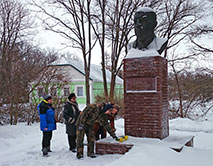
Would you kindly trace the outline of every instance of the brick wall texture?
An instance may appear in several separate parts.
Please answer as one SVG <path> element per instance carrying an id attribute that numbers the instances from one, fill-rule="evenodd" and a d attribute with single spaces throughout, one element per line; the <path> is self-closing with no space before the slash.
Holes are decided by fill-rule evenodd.
<path id="1" fill-rule="evenodd" d="M 125 130 L 125 135 L 140 137 L 157 138 L 163 139 L 169 135 L 168 112 L 168 74 L 167 61 L 165 58 L 158 56 L 152 57 L 145 57 L 128 59 L 124 59 L 124 108 Z"/>
<path id="2" fill-rule="evenodd" d="M 97 141 L 96 144 L 96 154 L 101 154 L 99 155 L 108 154 L 124 154 L 130 150 L 128 149 L 131 149 L 133 145 L 132 144 L 116 143 L 103 142 Z"/>

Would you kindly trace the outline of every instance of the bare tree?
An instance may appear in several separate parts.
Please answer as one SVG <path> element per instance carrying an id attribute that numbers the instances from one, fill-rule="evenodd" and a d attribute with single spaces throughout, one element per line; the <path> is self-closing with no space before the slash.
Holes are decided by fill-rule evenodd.
<path id="1" fill-rule="evenodd" d="M 85 78 L 86 88 L 86 94 L 87 104 L 90 104 L 90 90 L 89 79 L 90 71 L 91 55 L 91 51 L 97 41 L 92 39 L 91 17 L 91 0 L 87 0 L 83 1 L 79 0 L 66 0 L 68 1 L 60 0 L 49 0 L 47 1 L 42 1 L 42 5 L 40 5 L 34 1 L 33 5 L 37 6 L 45 15 L 47 17 L 43 22 L 45 26 L 46 30 L 50 30 L 63 36 L 68 42 L 67 47 L 73 46 L 71 48 L 76 48 L 80 50 L 82 54 L 84 63 Z M 44 6 L 49 4 L 49 7 Z M 50 6 L 50 11 L 49 9 Z"/>
<path id="2" fill-rule="evenodd" d="M 32 23 L 29 18 L 29 13 L 20 2 L 13 0 L 2 0 L 0 3 L 0 98 L 3 103 L 10 103 L 10 117 L 11 115 L 10 122 L 12 124 L 17 122 L 16 120 L 18 115 L 16 111 L 17 103 L 26 99 L 22 92 L 25 91 L 22 87 L 18 86 L 20 82 L 24 82 L 22 79 L 23 69 L 22 71 L 21 66 L 25 55 L 20 52 L 20 47 L 23 41 L 28 34 L 27 30 L 31 27 Z M 18 93 L 21 96 L 17 96 Z M 15 122 L 14 120 L 15 117 Z"/>
<path id="3" fill-rule="evenodd" d="M 28 79 L 28 84 L 29 88 L 28 89 L 28 93 L 30 96 L 30 101 L 25 109 L 26 116 L 27 118 L 23 119 L 29 124 L 39 120 L 38 115 L 37 107 L 39 103 L 41 100 L 41 96 L 44 94 L 49 94 L 52 96 L 53 100 L 53 105 L 55 109 L 56 115 L 59 121 L 61 122 L 63 121 L 62 112 L 63 105 L 66 100 L 63 95 L 59 93 L 64 87 L 65 86 L 71 83 L 71 79 L 69 75 L 63 68 L 63 66 L 57 65 L 58 56 L 59 57 L 63 57 L 65 58 L 79 60 L 79 59 L 72 54 L 68 53 L 59 54 L 53 50 L 47 50 L 49 51 L 44 51 L 40 53 L 41 54 L 37 53 L 34 55 L 36 57 L 37 54 L 38 59 L 35 59 L 34 62 L 39 62 L 35 64 L 36 69 L 35 69 L 30 72 L 36 71 L 31 75 L 34 75 L 33 80 L 32 78 L 30 82 Z M 29 63 L 31 67 L 32 68 L 33 64 Z M 40 58 L 41 62 L 37 60 Z"/>
<path id="4" fill-rule="evenodd" d="M 99 44 L 101 48 L 101 52 L 102 62 L 101 61 L 102 67 L 103 82 L 104 88 L 105 102 L 107 102 L 109 101 L 108 96 L 108 92 L 106 76 L 106 72 L 105 67 L 106 69 L 105 54 L 105 38 L 106 20 L 105 22 L 106 16 L 106 6 L 108 2 L 108 0 L 96 0 L 96 2 L 97 8 L 95 9 L 96 11 L 93 16 L 94 17 L 93 19 L 95 23 L 96 24 L 92 24 L 92 28 L 94 29 L 94 32 L 97 37 Z M 100 29 L 99 27 L 100 24 Z M 101 18 L 100 16 L 101 14 Z"/>
<path id="5" fill-rule="evenodd" d="M 92 30 L 93 30 L 101 48 L 103 78 L 104 84 L 105 100 L 108 101 L 108 96 L 105 69 L 105 51 L 109 43 L 111 50 L 111 73 L 112 71 L 110 90 L 109 101 L 113 102 L 116 76 L 122 65 L 121 63 L 119 66 L 119 60 L 123 58 L 121 56 L 126 54 L 127 50 L 128 41 L 134 36 L 132 32 L 133 28 L 133 23 L 132 18 L 135 12 L 138 7 L 147 6 L 151 7 L 157 12 L 158 18 L 157 36 L 168 38 L 168 46 L 164 53 L 165 58 L 170 59 L 168 51 L 184 42 L 195 29 L 194 28 L 197 22 L 204 17 L 202 3 L 198 3 L 190 0 L 175 0 L 151 1 L 146 0 L 142 1 L 136 0 L 118 0 L 114 1 L 108 0 L 87 0 L 83 1 L 77 0 L 69 0 L 65 1 L 59 0 L 50 0 L 48 1 L 44 1 L 41 6 L 35 2 L 34 3 L 46 16 L 44 22 L 46 29 L 47 29 L 60 34 L 70 41 L 67 45 L 81 50 L 84 60 L 84 65 L 86 76 L 85 80 L 86 84 L 87 105 L 89 102 L 89 79 L 90 69 L 91 51 L 96 42 L 96 39 L 92 40 Z M 193 55 L 187 55 L 178 59 L 186 59 L 191 57 Z M 45 4 L 49 4 L 51 9 L 46 8 Z M 57 10 L 57 13 L 53 12 Z"/>
<path id="6" fill-rule="evenodd" d="M 30 124 L 34 122 L 38 117 L 38 113 L 37 108 L 38 105 L 40 100 L 41 100 L 39 95 L 49 94 L 53 97 L 53 102 L 57 118 L 62 120 L 62 115 L 61 113 L 64 102 L 64 96 L 60 95 L 58 95 L 58 90 L 61 89 L 70 82 L 69 78 L 67 76 L 63 71 L 62 67 L 60 66 L 51 65 L 50 61 L 50 65 L 46 65 L 45 70 L 44 70 L 38 74 L 37 79 L 34 79 L 31 83 L 30 92 L 31 100 L 30 105 L 26 111 L 28 116 L 27 120 L 28 124 Z M 40 93 L 39 88 L 43 89 Z"/>
<path id="7" fill-rule="evenodd" d="M 157 31 L 159 36 L 164 37 L 168 39 L 168 44 L 166 49 L 164 52 L 164 57 L 169 59 L 168 49 L 181 45 L 181 42 L 187 41 L 190 33 L 194 32 L 194 28 L 197 24 L 204 16 L 203 3 L 201 2 L 186 0 L 164 0 L 160 6 L 156 10 L 158 17 L 158 24 Z"/>
<path id="8" fill-rule="evenodd" d="M 175 69 L 175 73 L 170 73 L 169 80 L 169 89 L 170 99 L 171 103 L 175 103 L 176 104 L 171 111 L 172 118 L 173 117 L 180 117 L 184 118 L 185 117 L 194 119 L 207 114 L 208 112 L 212 110 L 213 106 L 210 101 L 212 101 L 213 97 L 212 92 L 213 92 L 212 79 L 213 79 L 212 75 L 212 71 L 206 68 L 198 68 L 194 71 L 180 70 Z M 196 113 L 196 107 L 200 107 L 200 111 Z M 177 105 L 178 102 L 178 107 Z"/>
<path id="9" fill-rule="evenodd" d="M 110 91 L 110 101 L 113 101 L 115 81 L 116 76 L 122 64 L 118 66 L 119 62 L 119 59 L 122 59 L 121 55 L 125 55 L 124 51 L 127 52 L 127 45 L 129 40 L 133 37 L 131 32 L 133 29 L 133 23 L 132 19 L 135 12 L 138 7 L 147 6 L 151 7 L 157 12 L 159 25 L 156 29 L 158 36 L 167 38 L 169 42 L 167 48 L 164 53 L 164 57 L 168 58 L 168 49 L 173 48 L 186 39 L 193 29 L 193 27 L 203 16 L 202 9 L 202 5 L 188 0 L 183 0 L 173 1 L 165 0 L 160 2 L 154 1 L 135 1 L 131 0 L 127 1 L 117 1 L 97 0 L 98 11 L 97 8 L 94 9 L 97 11 L 96 22 L 99 26 L 94 28 L 100 44 L 102 52 L 102 69 L 105 69 L 104 62 L 104 48 L 106 47 L 106 43 L 110 41 L 111 51 L 111 71 L 112 73 Z M 106 86 L 105 87 L 105 93 L 107 93 Z M 106 38 L 104 41 L 104 37 Z M 184 58 L 188 58 L 188 56 Z"/>
<path id="10" fill-rule="evenodd" d="M 190 34 L 190 40 L 193 45 L 191 47 L 192 53 L 196 55 L 211 55 L 213 52 L 213 48 L 211 48 L 211 43 L 206 43 L 206 38 L 210 38 L 210 40 L 213 36 L 213 33 L 212 26 L 213 25 L 204 23 L 200 25 L 198 25 L 194 28 L 195 30 L 194 32 Z M 212 17 L 208 18 L 211 19 L 212 19 Z"/>
<path id="11" fill-rule="evenodd" d="M 9 87 L 10 84 L 12 63 L 17 60 L 15 58 L 17 50 L 17 43 L 21 41 L 24 35 L 26 35 L 24 31 L 30 27 L 26 24 L 28 24 L 27 19 L 29 15 L 28 11 L 24 9 L 23 5 L 13 0 L 2 0 L 0 3 L 0 61 L 0 68 L 1 72 L 0 77 L 0 96 L 4 94 L 3 93 L 4 89 Z"/>
<path id="12" fill-rule="evenodd" d="M 204 35 L 206 33 L 200 29 L 202 28 L 198 26 L 201 21 L 206 18 L 206 14 L 203 9 L 205 4 L 201 1 L 180 0 L 174 1 L 165 0 L 157 9 L 158 20 L 157 35 L 163 37 L 167 38 L 169 42 L 165 51 L 164 52 L 164 57 L 167 58 L 172 70 L 175 82 L 176 91 L 174 91 L 178 94 L 179 106 L 178 113 L 180 117 L 186 117 L 187 112 L 184 95 L 185 91 L 183 84 L 182 76 L 183 72 L 185 74 L 187 70 L 192 67 L 191 64 L 196 61 L 198 61 L 198 56 L 201 52 L 199 50 L 204 49 L 204 45 L 198 45 L 198 43 L 193 40 L 195 36 L 200 37 L 202 31 Z M 179 46 L 190 44 L 188 43 L 197 45 L 197 49 L 194 48 L 188 51 L 186 46 L 184 50 L 179 47 L 179 51 L 176 51 Z M 195 99 L 197 99 L 197 91 L 193 90 L 194 94 L 190 95 L 195 97 L 186 103 L 190 103 L 194 103 Z M 203 24 L 204 28 L 203 29 L 208 29 L 206 23 Z M 182 54 L 179 53 L 181 50 Z M 195 87 L 198 85 L 194 85 Z"/>
<path id="13" fill-rule="evenodd" d="M 122 64 L 118 65 L 122 54 L 123 56 L 127 50 L 128 41 L 131 37 L 131 32 L 133 28 L 133 24 L 132 20 L 133 18 L 133 14 L 137 8 L 142 6 L 147 5 L 151 7 L 155 6 L 159 2 L 153 1 L 123 0 L 109 1 L 111 0 L 96 0 L 96 6 L 94 14 L 94 26 L 93 27 L 101 48 L 102 62 L 102 67 L 104 84 L 104 88 L 106 99 L 107 101 L 108 94 L 107 89 L 107 85 L 105 73 L 106 68 L 105 63 L 105 51 L 109 43 L 111 51 L 111 81 L 110 90 L 109 101 L 114 102 L 114 92 L 115 88 L 116 76 L 121 68 Z"/>
<path id="14" fill-rule="evenodd" d="M 39 78 L 41 82 L 42 76 L 44 77 L 47 69 L 48 64 L 56 60 L 56 54 L 53 52 L 43 52 L 33 48 L 29 46 L 23 46 L 18 49 L 20 49 L 19 54 L 19 59 L 14 63 L 15 69 L 13 77 L 12 82 L 15 82 L 15 87 L 13 83 L 13 86 L 11 88 L 12 93 L 13 93 L 12 101 L 10 101 L 11 106 L 16 106 L 14 110 L 13 111 L 13 107 L 9 108 L 14 112 L 10 115 L 15 117 L 13 119 L 13 124 L 16 124 L 18 121 L 18 117 L 22 116 L 23 110 L 29 109 L 26 107 L 26 103 L 29 102 L 29 98 L 30 94 L 36 87 L 35 85 L 33 88 L 29 88 L 30 82 L 34 81 Z M 41 78 L 38 77 L 41 75 Z M 54 76 L 50 76 L 48 77 L 52 77 Z M 30 111 L 34 112 L 33 110 Z M 39 83 L 38 81 L 37 84 Z"/>
<path id="15" fill-rule="evenodd" d="M 179 78 L 179 72 L 180 74 L 183 69 L 178 71 L 176 70 L 174 60 L 171 64 L 172 70 L 174 74 L 174 79 L 176 83 L 177 90 L 176 91 L 178 95 L 179 102 L 179 106 L 178 113 L 180 113 L 180 117 L 184 118 L 182 117 L 184 117 L 183 110 L 183 97 L 182 90 Z M 173 86 L 175 86 L 174 83 Z"/>
<path id="16" fill-rule="evenodd" d="M 207 39 L 212 39 L 213 36 L 212 23 L 211 21 L 213 16 L 211 12 L 204 12 L 206 16 L 205 20 L 204 20 L 198 24 L 198 25 L 194 27 L 194 31 L 191 33 L 190 34 L 190 40 L 193 44 L 193 47 L 191 47 L 191 50 L 195 50 L 192 52 L 198 55 L 199 54 L 205 55 L 208 54 L 212 54 L 213 52 L 213 48 L 212 50 L 211 45 L 210 41 L 207 45 L 206 40 Z M 205 4 L 205 11 L 211 11 L 213 8 L 213 1 L 209 0 L 210 1 Z"/>

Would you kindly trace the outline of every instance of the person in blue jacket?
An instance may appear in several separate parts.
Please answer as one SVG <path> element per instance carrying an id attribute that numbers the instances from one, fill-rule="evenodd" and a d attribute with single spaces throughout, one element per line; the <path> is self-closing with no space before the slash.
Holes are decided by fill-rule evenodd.
<path id="1" fill-rule="evenodd" d="M 42 144 L 42 148 L 43 156 L 47 156 L 49 151 L 50 152 L 51 152 L 50 147 L 50 142 L 52 138 L 52 131 L 57 129 L 56 128 L 55 113 L 53 106 L 52 108 L 52 97 L 49 95 L 44 95 L 43 98 L 44 100 L 39 104 L 37 108 L 38 108 L 39 113 L 40 117 L 40 128 L 43 133 Z"/>

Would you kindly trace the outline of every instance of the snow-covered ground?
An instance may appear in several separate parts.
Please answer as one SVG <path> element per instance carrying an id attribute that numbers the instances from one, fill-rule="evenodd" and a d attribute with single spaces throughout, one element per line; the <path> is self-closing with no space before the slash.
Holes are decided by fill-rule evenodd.
<path id="1" fill-rule="evenodd" d="M 168 147 L 170 146 L 164 141 L 158 139 L 140 138 L 131 137 L 126 141 L 134 144 L 134 147 L 129 152 L 124 155 L 115 154 L 113 155 L 98 155 L 98 157 L 93 159 L 85 156 L 83 160 L 78 160 L 75 154 L 68 150 L 67 137 L 64 124 L 57 124 L 57 130 L 53 132 L 52 147 L 53 152 L 49 153 L 49 157 L 42 157 L 41 148 L 41 140 L 42 134 L 39 128 L 39 124 L 35 124 L 28 126 L 22 123 L 15 126 L 11 126 L 9 125 L 0 127 L 0 166 L 45 166 L 49 165 L 54 166 L 105 166 L 128 166 L 132 165 L 137 166 L 206 166 L 212 166 L 213 160 L 213 119 L 209 118 L 204 121 L 192 121 L 188 119 L 179 119 L 170 120 L 170 135 L 182 136 L 183 135 L 194 135 L 194 147 L 186 147 L 179 153 L 178 153 Z M 116 121 L 117 135 L 123 135 L 124 127 L 124 119 L 120 119 Z M 86 155 L 86 146 L 84 152 Z"/>

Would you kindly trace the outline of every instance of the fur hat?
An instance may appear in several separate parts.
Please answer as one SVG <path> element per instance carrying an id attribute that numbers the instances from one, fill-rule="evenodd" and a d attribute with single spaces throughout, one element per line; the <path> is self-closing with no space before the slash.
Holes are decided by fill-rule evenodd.
<path id="1" fill-rule="evenodd" d="M 43 95 L 43 99 L 47 101 L 48 100 L 52 99 L 52 97 L 51 96 L 47 94 L 48 95 Z"/>
<path id="2" fill-rule="evenodd" d="M 73 97 L 77 97 L 75 95 L 75 93 L 71 93 L 68 97 L 69 102 Z"/>

